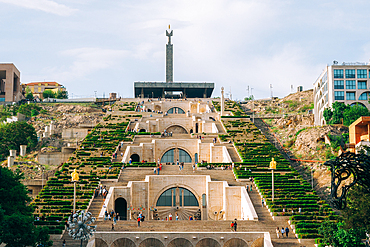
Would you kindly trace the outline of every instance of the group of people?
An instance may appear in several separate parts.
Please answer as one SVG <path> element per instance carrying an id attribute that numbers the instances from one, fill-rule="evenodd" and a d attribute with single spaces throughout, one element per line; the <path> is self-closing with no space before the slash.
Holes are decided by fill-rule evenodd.
<path id="1" fill-rule="evenodd" d="M 143 212 L 140 212 L 137 218 L 138 227 L 140 227 L 140 223 L 143 222 L 144 222 L 145 218 L 145 216 L 141 213 Z"/>
<path id="2" fill-rule="evenodd" d="M 105 222 L 107 220 L 113 220 L 114 224 L 116 224 L 119 219 L 119 213 L 116 213 L 112 208 L 111 212 L 108 213 L 107 209 L 104 214 L 104 218 Z"/>
<path id="3" fill-rule="evenodd" d="M 276 231 L 277 237 L 280 238 L 280 232 L 283 239 L 284 237 L 284 233 L 288 239 L 289 229 L 287 226 L 286 228 L 282 227 L 280 231 L 278 226 L 276 229 Z"/>
<path id="4" fill-rule="evenodd" d="M 102 196 L 105 200 L 108 193 L 107 188 L 106 190 L 106 186 L 103 187 L 101 184 L 98 189 L 97 187 L 95 190 L 94 197 Z"/>

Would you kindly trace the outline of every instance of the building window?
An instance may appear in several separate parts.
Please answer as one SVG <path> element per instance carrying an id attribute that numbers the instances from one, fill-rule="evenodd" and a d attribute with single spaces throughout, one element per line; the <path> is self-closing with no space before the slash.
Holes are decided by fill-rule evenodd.
<path id="1" fill-rule="evenodd" d="M 334 89 L 344 89 L 344 81 L 342 80 L 334 80 Z"/>
<path id="2" fill-rule="evenodd" d="M 161 163 L 174 162 L 174 149 L 170 149 L 172 150 L 167 151 L 163 156 L 161 160 Z"/>
<path id="3" fill-rule="evenodd" d="M 184 110 L 181 110 L 183 109 L 176 107 L 174 107 L 170 109 L 166 112 L 169 114 L 185 114 Z"/>
<path id="4" fill-rule="evenodd" d="M 177 188 L 172 188 L 167 190 L 161 194 L 157 201 L 156 206 L 163 206 L 170 207 L 174 206 L 187 207 L 189 206 L 192 207 L 196 206 L 197 208 L 199 205 L 198 201 L 196 197 L 192 192 L 185 188 L 179 187 Z"/>
<path id="5" fill-rule="evenodd" d="M 334 69 L 334 78 L 343 78 L 343 69 Z"/>
<path id="6" fill-rule="evenodd" d="M 355 92 L 346 92 L 346 100 L 355 100 Z"/>
<path id="7" fill-rule="evenodd" d="M 356 89 L 356 81 L 354 80 L 346 80 L 346 89 Z"/>
<path id="8" fill-rule="evenodd" d="M 367 82 L 365 81 L 358 81 L 358 89 L 367 89 Z"/>
<path id="9" fill-rule="evenodd" d="M 344 91 L 334 91 L 334 96 L 335 100 L 344 100 Z"/>
<path id="10" fill-rule="evenodd" d="M 355 69 L 346 69 L 346 78 L 355 78 Z"/>
<path id="11" fill-rule="evenodd" d="M 179 162 L 190 163 L 192 162 L 191 156 L 185 151 L 181 149 L 179 149 Z"/>
<path id="12" fill-rule="evenodd" d="M 367 78 L 367 70 L 365 69 L 358 69 L 357 72 L 357 78 Z"/>
<path id="13" fill-rule="evenodd" d="M 359 96 L 359 100 L 368 100 L 368 92 L 364 93 L 363 93 Z"/>

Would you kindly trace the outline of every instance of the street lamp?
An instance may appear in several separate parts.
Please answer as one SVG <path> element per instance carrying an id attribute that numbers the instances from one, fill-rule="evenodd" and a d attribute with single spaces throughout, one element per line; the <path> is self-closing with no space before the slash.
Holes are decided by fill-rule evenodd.
<path id="1" fill-rule="evenodd" d="M 79 175 L 76 170 L 75 168 L 74 170 L 71 174 L 72 180 L 73 183 L 74 181 L 74 192 L 73 207 L 73 214 L 75 213 L 76 205 L 76 182 L 80 181 L 79 180 Z"/>
<path id="2" fill-rule="evenodd" d="M 252 102 L 252 121 L 254 124 L 254 99 L 252 91 L 253 91 L 253 88 L 251 88 L 251 92 Z"/>
<path id="3" fill-rule="evenodd" d="M 272 203 L 274 200 L 274 171 L 276 168 L 276 162 L 273 157 L 272 160 L 270 163 L 270 165 L 269 169 L 271 169 L 272 173 Z"/>

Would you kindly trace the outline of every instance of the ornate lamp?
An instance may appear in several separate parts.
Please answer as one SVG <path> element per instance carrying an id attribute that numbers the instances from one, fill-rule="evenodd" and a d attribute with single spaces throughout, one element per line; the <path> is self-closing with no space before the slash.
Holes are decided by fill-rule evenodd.
<path id="1" fill-rule="evenodd" d="M 67 228 L 69 236 L 70 236 L 74 239 L 79 240 L 81 240 L 81 247 L 84 240 L 87 240 L 91 238 L 96 230 L 96 226 L 91 226 L 95 221 L 95 219 L 90 212 L 86 212 L 86 214 L 84 210 L 81 211 L 79 209 L 77 212 L 70 215 L 68 221 L 68 228 Z"/>

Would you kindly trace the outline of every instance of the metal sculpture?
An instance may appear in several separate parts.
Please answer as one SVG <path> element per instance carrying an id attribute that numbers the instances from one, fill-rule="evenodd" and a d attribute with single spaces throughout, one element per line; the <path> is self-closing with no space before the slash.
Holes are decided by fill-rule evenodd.
<path id="1" fill-rule="evenodd" d="M 331 202 L 335 208 L 341 210 L 346 208 L 346 196 L 349 189 L 356 184 L 363 186 L 370 194 L 370 156 L 363 154 L 358 154 L 347 152 L 343 153 L 334 160 L 325 161 L 324 165 L 331 167 L 332 176 L 331 181 Z"/>
<path id="2" fill-rule="evenodd" d="M 92 237 L 95 231 L 96 227 L 91 225 L 95 222 L 95 219 L 90 212 L 86 212 L 86 214 L 84 210 L 81 211 L 79 210 L 75 213 L 70 215 L 68 221 L 68 234 L 74 239 L 81 240 L 81 247 L 82 247 L 82 241 L 87 240 Z"/>

